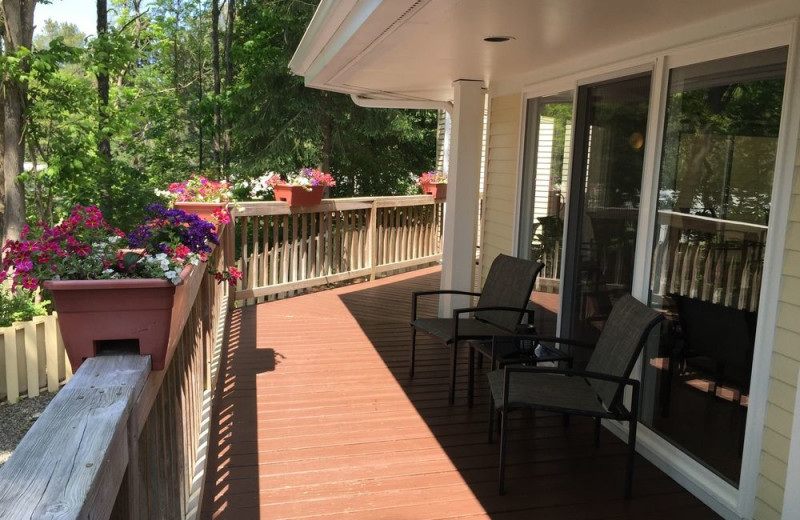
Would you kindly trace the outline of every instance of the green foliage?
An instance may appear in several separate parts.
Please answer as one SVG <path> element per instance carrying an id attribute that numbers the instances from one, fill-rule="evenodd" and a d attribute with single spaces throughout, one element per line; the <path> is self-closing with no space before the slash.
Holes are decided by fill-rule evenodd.
<path id="1" fill-rule="evenodd" d="M 26 186 L 28 219 L 52 224 L 63 218 L 74 205 L 102 205 L 108 222 L 124 230 L 141 220 L 145 206 L 160 201 L 154 191 L 185 180 L 194 172 L 215 179 L 241 180 L 258 176 L 267 171 L 291 172 L 303 167 L 322 167 L 338 180 L 332 196 L 405 194 L 413 191 L 412 176 L 434 167 L 436 116 L 435 112 L 368 109 L 358 108 L 347 96 L 309 89 L 288 70 L 288 63 L 315 11 L 314 3 L 279 0 L 238 2 L 230 53 L 231 81 L 226 83 L 225 54 L 221 60 L 222 93 L 214 96 L 210 4 L 203 0 L 150 0 L 141 12 L 142 2 L 111 0 L 114 20 L 107 33 L 87 38 L 73 25 L 48 21 L 35 40 L 34 48 L 3 57 L 3 68 L 13 76 L 28 82 L 30 100 L 26 122 L 27 158 L 40 168 L 21 176 Z M 99 106 L 96 75 L 107 74 L 110 79 L 109 106 Z M 224 152 L 225 130 L 230 129 L 230 154 L 215 163 L 214 144 Z M 224 3 L 219 37 L 223 51 L 228 3 Z M 98 145 L 106 138 L 111 144 L 111 160 L 98 153 Z M 222 127 L 214 129 L 214 106 L 221 108 Z"/>
<path id="2" fill-rule="evenodd" d="M 27 321 L 31 319 L 35 316 L 43 316 L 48 314 L 47 307 L 50 303 L 46 300 L 39 302 L 36 301 L 34 292 L 23 290 L 12 293 L 5 288 L 0 288 L 0 326 L 3 327 L 9 326 L 18 321 Z"/>
<path id="3" fill-rule="evenodd" d="M 228 98 L 232 112 L 238 115 L 234 121 L 235 149 L 238 171 L 242 176 L 253 177 L 267 171 L 292 171 L 305 166 L 319 166 L 333 174 L 338 182 L 332 196 L 407 194 L 413 188 L 412 176 L 433 168 L 435 159 L 436 112 L 430 111 L 412 111 L 360 108 L 348 96 L 305 88 L 302 78 L 291 75 L 287 65 L 313 13 L 313 6 L 298 2 L 274 0 L 257 4 L 247 3 L 240 13 L 234 49 L 239 72 L 237 84 Z"/>

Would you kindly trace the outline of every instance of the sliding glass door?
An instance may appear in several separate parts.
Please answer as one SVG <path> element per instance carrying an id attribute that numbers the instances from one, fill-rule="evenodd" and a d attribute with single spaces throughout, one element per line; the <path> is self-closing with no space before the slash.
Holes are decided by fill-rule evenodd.
<path id="1" fill-rule="evenodd" d="M 649 73 L 607 82 L 579 87 L 577 99 L 575 141 L 570 186 L 567 242 L 564 260 L 563 298 L 561 328 L 562 335 L 591 342 L 597 339 L 612 305 L 620 295 L 631 292 L 632 278 L 644 159 L 644 147 L 651 79 Z M 577 360 L 588 357 L 588 353 L 575 352 Z"/>
<path id="2" fill-rule="evenodd" d="M 525 150 L 521 218 L 519 229 L 519 257 L 541 261 L 545 266 L 537 279 L 537 287 L 532 299 L 539 306 L 536 315 L 536 325 L 539 332 L 545 335 L 555 336 L 557 321 L 563 246 L 563 236 L 568 180 L 568 169 L 571 146 L 573 107 L 573 91 L 556 95 L 528 100 L 526 132 L 528 139 Z"/>
<path id="3" fill-rule="evenodd" d="M 659 341 L 647 345 L 644 358 L 642 423 L 736 486 L 741 468 L 765 245 L 769 229 L 770 205 L 788 49 L 782 48 L 673 69 L 670 73 L 650 279 L 649 304 L 668 315 Z"/>

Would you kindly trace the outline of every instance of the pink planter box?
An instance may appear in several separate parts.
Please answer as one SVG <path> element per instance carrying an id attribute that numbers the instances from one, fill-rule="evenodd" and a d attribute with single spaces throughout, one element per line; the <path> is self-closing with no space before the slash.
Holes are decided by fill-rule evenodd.
<path id="1" fill-rule="evenodd" d="M 422 183 L 421 186 L 423 194 L 428 194 L 433 195 L 435 200 L 445 200 L 447 191 L 447 183 Z"/>
<path id="2" fill-rule="evenodd" d="M 178 298 L 175 292 L 183 290 L 183 285 L 177 287 L 167 280 L 153 279 L 124 279 L 120 280 L 79 280 L 45 281 L 44 288 L 52 292 L 59 320 L 59 326 L 72 367 L 75 372 L 85 359 L 96 356 L 98 342 L 109 340 L 138 340 L 140 355 L 151 355 L 153 370 L 163 370 L 168 347 L 173 305 Z"/>
<path id="3" fill-rule="evenodd" d="M 277 185 L 273 188 L 276 201 L 286 201 L 290 207 L 297 206 L 312 206 L 320 204 L 323 196 L 324 187 L 320 186 L 315 186 L 308 190 L 300 186 Z"/>
<path id="4" fill-rule="evenodd" d="M 176 202 L 174 207 L 188 213 L 196 214 L 202 219 L 215 225 L 213 231 L 217 232 L 216 225 L 217 221 L 213 216 L 213 212 L 218 209 L 227 207 L 227 203 L 211 203 L 189 202 Z"/>

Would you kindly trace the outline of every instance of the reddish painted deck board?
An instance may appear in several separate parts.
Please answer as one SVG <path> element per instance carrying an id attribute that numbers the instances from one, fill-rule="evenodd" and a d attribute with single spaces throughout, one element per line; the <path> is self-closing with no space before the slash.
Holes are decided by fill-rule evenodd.
<path id="1" fill-rule="evenodd" d="M 600 448 L 592 446 L 592 423 L 577 417 L 566 428 L 558 416 L 522 414 L 512 420 L 506 496 L 497 496 L 498 445 L 486 443 L 488 400 L 483 374 L 479 372 L 475 408 L 466 408 L 466 355 L 461 356 L 456 406 L 447 406 L 447 350 L 427 339 L 420 340 L 415 379 L 408 379 L 410 292 L 438 287 L 439 269 L 433 268 L 385 279 L 235 310 L 229 344 L 224 356 L 215 403 L 213 436 L 202 518 L 207 519 L 358 519 L 373 520 L 496 519 L 710 519 L 719 517 L 641 457 L 637 461 L 633 500 L 622 500 L 625 445 L 604 430 Z M 433 301 L 423 309 L 433 313 Z"/>

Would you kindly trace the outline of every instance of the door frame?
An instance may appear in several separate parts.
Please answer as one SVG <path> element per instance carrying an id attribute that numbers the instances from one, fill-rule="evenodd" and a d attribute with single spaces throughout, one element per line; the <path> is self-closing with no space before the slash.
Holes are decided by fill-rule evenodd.
<path id="1" fill-rule="evenodd" d="M 527 120 L 528 99 L 552 95 L 568 90 L 574 90 L 574 107 L 578 106 L 579 86 L 634 75 L 638 72 L 652 71 L 650 106 L 645 144 L 645 156 L 632 287 L 632 294 L 643 302 L 647 300 L 653 245 L 659 170 L 669 75 L 672 68 L 783 46 L 789 47 L 782 115 L 778 141 L 771 204 L 771 219 L 766 248 L 751 388 L 741 475 L 738 489 L 640 423 L 637 448 L 640 453 L 725 518 L 751 518 L 754 511 L 764 434 L 773 345 L 775 338 L 784 249 L 786 244 L 800 120 L 800 99 L 791 99 L 800 89 L 800 21 L 792 20 L 753 29 L 688 45 L 664 49 L 651 55 L 577 72 L 560 78 L 523 87 L 523 121 Z M 565 211 L 564 244 L 573 227 L 570 222 L 573 200 L 570 192 Z M 524 172 L 523 159 L 527 139 L 523 123 L 520 136 L 519 183 Z M 608 429 L 624 439 L 627 435 L 627 426 L 608 421 Z M 576 146 L 576 109 L 573 113 L 572 138 L 573 151 Z M 562 286 L 558 309 L 564 310 L 563 297 L 567 288 Z M 641 378 L 642 359 L 633 371 L 635 377 Z M 575 154 L 571 152 L 569 170 L 572 175 Z M 515 227 L 521 217 L 518 199 Z M 562 322 L 560 313 L 557 327 L 561 330 Z M 562 264 L 562 281 L 566 259 Z M 516 239 L 514 249 L 520 245 Z"/>

